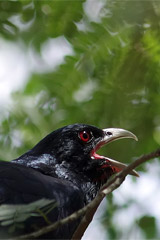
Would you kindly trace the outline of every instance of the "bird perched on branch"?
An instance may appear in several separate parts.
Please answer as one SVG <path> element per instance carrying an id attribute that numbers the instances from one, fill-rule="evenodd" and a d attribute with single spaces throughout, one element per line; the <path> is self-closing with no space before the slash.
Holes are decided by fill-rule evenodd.
<path id="1" fill-rule="evenodd" d="M 102 129 L 93 126 L 82 124 L 69 125 L 52 132 L 43 139 L 29 151 L 11 162 L 0 162 L 0 204 L 3 205 L 12 207 L 10 213 L 8 209 L 7 216 L 1 210 L 0 217 L 0 237 L 13 236 L 34 231 L 48 224 L 68 216 L 81 208 L 90 202 L 96 195 L 101 186 L 108 180 L 111 175 L 124 169 L 127 165 L 114 160 L 97 154 L 96 152 L 99 148 L 108 143 L 121 138 L 132 138 L 137 140 L 136 136 L 127 130 L 114 128 Z M 40 238 L 67 239 L 71 238 L 81 219 L 75 221 L 64 225 L 55 230 L 40 237 Z M 43 206 L 40 205 L 39 211 L 29 206 L 33 203 L 42 199 L 55 201 L 54 207 L 52 207 L 48 210 L 43 211 Z M 16 217 L 21 211 L 26 213 L 21 215 L 16 221 Z M 13 210 L 14 206 L 21 206 L 22 203 L 22 207 L 18 210 Z M 136 171 L 131 171 L 130 174 L 137 176 Z"/>

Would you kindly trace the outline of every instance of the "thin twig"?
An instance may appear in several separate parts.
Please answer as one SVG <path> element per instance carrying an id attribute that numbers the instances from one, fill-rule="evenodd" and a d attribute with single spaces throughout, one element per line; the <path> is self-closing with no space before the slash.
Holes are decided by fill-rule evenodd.
<path id="1" fill-rule="evenodd" d="M 75 220 L 81 216 L 85 215 L 77 229 L 73 235 L 72 240 L 75 239 L 81 239 L 86 229 L 90 223 L 91 222 L 96 210 L 103 199 L 106 195 L 110 193 L 121 185 L 125 178 L 130 172 L 141 164 L 153 158 L 158 157 L 160 156 L 160 149 L 159 149 L 154 152 L 144 155 L 136 160 L 132 163 L 128 165 L 125 169 L 114 176 L 113 178 L 109 179 L 107 183 L 103 185 L 102 189 L 100 190 L 95 199 L 86 206 L 78 211 L 63 219 L 52 224 L 48 226 L 46 226 L 37 231 L 33 232 L 29 234 L 22 235 L 18 237 L 10 239 L 11 240 L 29 239 L 33 239 L 52 231 L 65 224 L 71 222 Z"/>
<path id="2" fill-rule="evenodd" d="M 127 175 L 134 169 L 143 163 L 153 158 L 158 157 L 160 156 L 160 149 L 157 149 L 157 150 L 153 152 L 142 156 L 130 164 L 122 171 L 117 174 L 112 178 L 104 185 L 103 186 L 96 198 L 92 201 L 93 203 L 93 207 L 89 209 L 87 209 L 87 211 L 81 222 L 75 232 L 72 237 L 72 240 L 75 239 L 79 240 L 80 239 L 81 239 L 85 231 L 92 220 L 95 213 L 98 207 L 105 196 L 114 190 L 119 187 L 124 180 Z"/>

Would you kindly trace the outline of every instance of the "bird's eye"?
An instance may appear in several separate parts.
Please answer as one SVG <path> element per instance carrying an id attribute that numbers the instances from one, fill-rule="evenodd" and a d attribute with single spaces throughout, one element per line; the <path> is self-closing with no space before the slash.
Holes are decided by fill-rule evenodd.
<path id="1" fill-rule="evenodd" d="M 79 133 L 79 135 L 80 139 L 84 142 L 88 142 L 91 138 L 91 134 L 90 133 L 86 131 L 83 131 Z"/>

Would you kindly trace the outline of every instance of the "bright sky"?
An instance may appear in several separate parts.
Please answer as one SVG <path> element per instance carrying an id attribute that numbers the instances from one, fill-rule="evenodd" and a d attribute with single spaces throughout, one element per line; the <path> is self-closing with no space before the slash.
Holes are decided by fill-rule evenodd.
<path id="1" fill-rule="evenodd" d="M 22 43 L 15 43 L 0 39 L 0 106 L 1 104 L 0 112 L 3 110 L 2 107 L 5 108 L 8 106 L 6 105 L 12 102 L 10 97 L 12 92 L 24 87 L 32 72 L 42 72 L 51 71 L 64 61 L 64 57 L 67 55 L 73 55 L 73 51 L 71 46 L 67 40 L 62 36 L 54 39 L 48 39 L 42 46 L 41 51 L 41 55 L 39 55 L 31 48 L 26 50 L 26 49 Z"/>
<path id="2" fill-rule="evenodd" d="M 5 108 L 7 103 L 9 103 L 10 99 L 10 94 L 14 91 L 24 86 L 24 84 L 28 78 L 31 70 L 29 64 L 27 57 L 26 59 L 25 49 L 21 46 L 17 44 L 12 43 L 2 39 L 0 39 L 0 106 Z"/>

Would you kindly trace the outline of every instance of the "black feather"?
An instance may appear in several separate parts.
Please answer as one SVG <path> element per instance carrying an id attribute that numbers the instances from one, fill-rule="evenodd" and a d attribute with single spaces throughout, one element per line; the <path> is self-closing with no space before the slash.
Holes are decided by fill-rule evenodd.
<path id="1" fill-rule="evenodd" d="M 48 199 L 53 200 L 58 204 L 47 214 L 47 218 L 50 223 L 66 217 L 83 207 L 95 197 L 104 180 L 102 181 L 96 181 L 96 179 L 101 179 L 101 177 L 104 173 L 104 169 L 100 169 L 104 162 L 103 159 L 98 161 L 91 159 L 91 150 L 95 147 L 97 143 L 103 136 L 103 131 L 93 126 L 81 124 L 77 124 L 64 127 L 53 132 L 40 141 L 34 148 L 11 162 L 0 162 L 0 204 L 28 204 L 41 199 Z M 64 239 L 70 239 L 79 223 L 80 219 L 76 219 L 78 220 L 67 224 L 50 233 L 41 236 L 41 238 Z M 23 227 L 16 229 L 12 236 L 28 233 L 48 224 L 43 217 L 32 216 L 23 222 Z M 88 131 L 91 135 L 91 140 L 85 143 L 79 138 L 79 133 L 83 131 Z M 111 168 L 105 169 L 106 179 L 114 173 Z M 3 230 L 3 237 L 8 236 L 8 226 L 4 227 L 1 226 L 0 230 Z"/>

